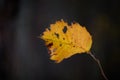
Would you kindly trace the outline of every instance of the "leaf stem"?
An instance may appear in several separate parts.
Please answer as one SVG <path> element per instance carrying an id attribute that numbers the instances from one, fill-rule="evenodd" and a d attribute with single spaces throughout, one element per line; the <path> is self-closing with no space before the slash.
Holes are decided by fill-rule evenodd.
<path id="1" fill-rule="evenodd" d="M 90 52 L 88 52 L 92 58 L 96 61 L 100 69 L 101 73 L 105 80 L 109 80 L 108 79 L 105 74 L 103 70 L 102 66 L 99 60 L 100 59 L 98 59 Z"/>

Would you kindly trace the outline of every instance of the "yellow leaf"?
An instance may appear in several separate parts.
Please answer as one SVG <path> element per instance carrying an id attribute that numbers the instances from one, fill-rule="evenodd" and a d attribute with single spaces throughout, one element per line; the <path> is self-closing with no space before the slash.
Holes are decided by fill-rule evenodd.
<path id="1" fill-rule="evenodd" d="M 86 53 L 89 52 L 90 49 L 92 44 L 92 40 L 91 36 L 87 30 L 86 29 L 86 28 L 81 26 L 80 24 L 76 23 L 69 25 L 65 22 L 62 19 L 61 21 L 57 21 L 55 24 L 51 24 L 50 27 L 50 29 L 46 29 L 43 33 L 43 34 L 40 38 L 44 40 L 46 45 L 48 48 L 50 52 L 50 57 L 51 55 L 50 59 L 53 60 L 54 60 L 58 63 L 62 61 L 63 59 L 68 58 L 75 54 L 79 53 L 80 54 L 86 52 Z"/>

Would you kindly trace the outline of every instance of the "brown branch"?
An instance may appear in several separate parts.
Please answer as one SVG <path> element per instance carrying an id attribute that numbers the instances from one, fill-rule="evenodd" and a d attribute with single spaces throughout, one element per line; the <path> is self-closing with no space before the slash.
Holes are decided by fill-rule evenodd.
<path id="1" fill-rule="evenodd" d="M 108 79 L 105 74 L 103 70 L 102 66 L 99 60 L 100 59 L 98 59 L 90 52 L 88 52 L 92 58 L 96 61 L 100 69 L 102 76 L 106 79 L 104 80 L 108 80 Z"/>

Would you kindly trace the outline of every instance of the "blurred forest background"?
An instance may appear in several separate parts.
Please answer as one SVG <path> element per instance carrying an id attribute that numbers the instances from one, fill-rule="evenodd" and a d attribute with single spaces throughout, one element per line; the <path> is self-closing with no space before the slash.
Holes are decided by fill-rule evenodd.
<path id="1" fill-rule="evenodd" d="M 118 0 L 0 0 L 0 80 L 104 80 L 96 63 L 89 55 L 85 54 L 81 54 L 75 55 L 70 58 L 65 60 L 58 64 L 56 64 L 52 61 L 49 59 L 49 55 L 43 41 L 41 39 L 37 38 L 51 23 L 55 23 L 56 20 L 60 20 L 63 19 L 68 22 L 70 23 L 75 21 L 86 27 L 91 34 L 93 39 L 93 43 L 91 51 L 95 53 L 92 53 L 100 60 L 106 75 L 107 76 L 109 80 L 120 80 L 120 74 L 119 76 L 120 70 L 119 71 L 120 65 L 120 41 L 120 9 L 119 5 Z"/>

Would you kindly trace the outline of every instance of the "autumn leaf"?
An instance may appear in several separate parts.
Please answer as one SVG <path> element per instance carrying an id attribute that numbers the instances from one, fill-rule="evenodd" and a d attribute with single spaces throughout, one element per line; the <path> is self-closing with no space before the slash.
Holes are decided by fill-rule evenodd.
<path id="1" fill-rule="evenodd" d="M 50 59 L 53 60 L 54 60 L 58 63 L 62 61 L 63 59 L 68 58 L 75 54 L 88 53 L 91 47 L 92 41 L 91 35 L 89 33 L 86 29 L 86 28 L 81 26 L 81 25 L 77 23 L 73 23 L 70 25 L 68 25 L 68 23 L 63 21 L 64 20 L 58 21 L 54 24 L 52 24 L 51 23 L 50 28 L 49 30 L 48 28 L 44 31 L 42 36 L 39 37 L 44 40 L 46 45 L 48 48 L 50 52 L 50 57 L 51 55 Z"/>
<path id="2" fill-rule="evenodd" d="M 70 25 L 68 25 L 68 23 L 63 21 L 64 20 L 58 21 L 54 24 L 51 24 L 49 30 L 48 28 L 44 31 L 42 36 L 39 37 L 44 40 L 46 45 L 47 46 L 50 53 L 50 59 L 56 61 L 56 63 L 58 63 L 62 61 L 62 60 L 70 57 L 75 54 L 79 54 L 86 53 L 90 55 L 97 63 L 101 72 L 101 73 L 105 80 L 109 80 L 108 79 L 104 73 L 102 66 L 100 63 L 99 59 L 96 58 L 90 51 L 90 50 L 92 43 L 92 38 L 88 31 L 87 31 L 85 27 L 83 27 L 79 24 L 77 23 L 73 23 Z"/>

